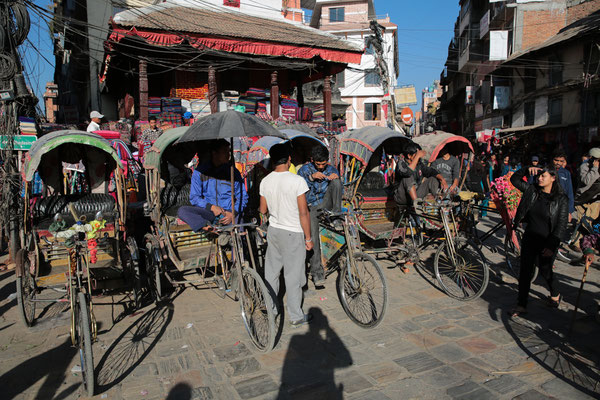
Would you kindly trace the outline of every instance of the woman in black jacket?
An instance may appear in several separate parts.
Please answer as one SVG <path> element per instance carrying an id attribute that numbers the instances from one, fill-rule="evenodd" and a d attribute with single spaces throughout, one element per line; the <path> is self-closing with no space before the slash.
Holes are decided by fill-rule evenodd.
<path id="1" fill-rule="evenodd" d="M 527 302 L 536 260 L 541 275 L 546 281 L 550 291 L 549 305 L 557 308 L 562 298 L 553 282 L 553 265 L 559 245 L 565 233 L 568 220 L 568 200 L 561 188 L 555 168 L 531 168 L 518 170 L 511 176 L 511 183 L 523 194 L 513 222 L 515 228 L 522 222 L 527 223 L 521 244 L 521 266 L 520 270 L 518 304 L 511 312 L 511 316 L 518 316 L 526 313 Z M 533 184 L 529 184 L 523 179 L 527 175 L 536 177 Z"/>

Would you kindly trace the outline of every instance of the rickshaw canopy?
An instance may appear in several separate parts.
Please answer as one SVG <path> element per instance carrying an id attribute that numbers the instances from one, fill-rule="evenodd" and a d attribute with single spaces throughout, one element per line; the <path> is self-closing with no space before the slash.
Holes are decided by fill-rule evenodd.
<path id="1" fill-rule="evenodd" d="M 88 169 L 93 169 L 98 163 L 107 164 L 110 170 L 117 168 L 124 169 L 119 156 L 109 141 L 94 133 L 75 130 L 61 130 L 44 135 L 34 143 L 28 153 L 24 170 L 24 177 L 26 181 L 31 181 L 36 171 L 40 171 L 40 177 L 45 181 L 54 174 L 58 175 L 58 167 L 62 168 L 61 162 L 76 163 L 83 160 Z M 62 169 L 59 177 L 62 179 Z"/>
<path id="2" fill-rule="evenodd" d="M 438 158 L 440 151 L 446 147 L 452 155 L 457 156 L 466 153 L 474 153 L 474 150 L 470 141 L 464 137 L 441 131 L 436 131 L 432 133 L 423 135 L 413 138 L 414 142 L 420 145 L 423 150 L 427 153 L 426 157 L 429 162 L 433 162 Z"/>
<path id="3" fill-rule="evenodd" d="M 354 157 L 364 164 L 368 164 L 371 157 L 379 146 L 384 145 L 384 149 L 387 154 L 400 154 L 406 144 L 412 141 L 402 133 L 397 131 L 394 131 L 386 127 L 372 126 L 374 127 L 367 127 L 356 130 L 349 131 L 341 135 L 340 140 L 340 153 Z"/>
<path id="4" fill-rule="evenodd" d="M 265 159 L 269 152 L 270 148 L 274 145 L 286 141 L 282 138 L 269 136 L 264 136 L 255 142 L 248 152 L 247 161 L 250 164 L 254 164 L 260 162 Z M 295 141 L 301 145 L 305 145 L 309 143 L 313 146 L 318 145 L 326 146 L 316 133 L 308 133 L 290 129 L 281 130 L 286 136 L 288 140 Z"/>

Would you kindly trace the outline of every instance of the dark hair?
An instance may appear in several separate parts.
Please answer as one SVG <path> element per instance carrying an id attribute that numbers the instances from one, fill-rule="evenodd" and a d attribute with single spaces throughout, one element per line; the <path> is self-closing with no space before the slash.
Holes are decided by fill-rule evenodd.
<path id="1" fill-rule="evenodd" d="M 421 150 L 421 147 L 417 144 L 413 142 L 409 143 L 404 147 L 404 148 L 402 152 L 405 156 L 414 154 L 418 151 Z"/>
<path id="2" fill-rule="evenodd" d="M 316 146 L 312 148 L 311 154 L 312 160 L 315 162 L 324 162 L 329 160 L 329 152 L 327 148 L 323 146 L 319 145 Z"/>
<path id="3" fill-rule="evenodd" d="M 553 158 L 564 158 L 566 161 L 567 157 L 565 152 L 561 150 L 556 150 L 558 151 L 554 152 Z"/>
<path id="4" fill-rule="evenodd" d="M 291 147 L 290 142 L 283 142 L 285 143 L 280 143 L 273 145 L 269 151 L 269 154 L 271 158 L 271 162 L 273 167 L 287 163 L 291 155 Z"/>
<path id="5" fill-rule="evenodd" d="M 555 178 L 553 183 L 552 188 L 550 193 L 551 197 L 555 197 L 561 194 L 565 194 L 560 183 L 560 179 L 557 172 L 556 167 L 555 169 L 553 165 L 549 164 L 541 168 L 541 170 L 538 172 L 538 176 L 546 172 L 548 172 L 551 176 Z M 539 185 L 536 180 L 535 186 L 537 190 L 541 190 L 540 189 Z"/>
<path id="6" fill-rule="evenodd" d="M 150 116 L 149 119 L 149 121 L 157 121 L 157 118 L 154 116 Z"/>
<path id="7" fill-rule="evenodd" d="M 230 145 L 229 141 L 228 141 L 224 139 L 216 139 L 218 140 L 214 140 L 210 145 L 210 148 L 211 152 L 216 152 L 226 146 L 228 146 Z"/>

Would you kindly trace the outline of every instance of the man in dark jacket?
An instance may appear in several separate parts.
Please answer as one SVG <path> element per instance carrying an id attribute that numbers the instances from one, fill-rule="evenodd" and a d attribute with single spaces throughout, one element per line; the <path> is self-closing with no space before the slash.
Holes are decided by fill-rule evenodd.
<path id="1" fill-rule="evenodd" d="M 411 205 L 415 200 L 424 198 L 428 194 L 435 194 L 440 187 L 444 190 L 448 189 L 448 184 L 441 174 L 436 169 L 429 167 L 421 160 L 426 154 L 416 143 L 410 143 L 405 148 L 403 152 L 404 160 L 400 160 L 397 165 L 395 174 L 398 184 L 394 194 L 394 198 L 397 204 L 401 206 Z"/>
<path id="2" fill-rule="evenodd" d="M 571 214 L 575 211 L 574 202 L 574 194 L 571 175 L 569 171 L 565 168 L 567 164 L 566 155 L 564 152 L 560 151 L 555 154 L 553 160 L 554 167 L 556 168 L 559 179 L 559 182 L 563 190 L 567 196 L 568 200 L 569 223 L 571 219 Z"/>

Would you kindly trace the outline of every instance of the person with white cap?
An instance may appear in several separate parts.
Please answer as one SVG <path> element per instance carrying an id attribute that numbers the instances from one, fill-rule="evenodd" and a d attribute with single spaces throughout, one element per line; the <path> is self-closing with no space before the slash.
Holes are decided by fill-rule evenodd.
<path id="1" fill-rule="evenodd" d="M 89 124 L 87 128 L 87 132 L 94 132 L 100 130 L 100 125 L 101 119 L 105 116 L 103 115 L 97 111 L 91 111 L 90 116 L 91 121 Z"/>

